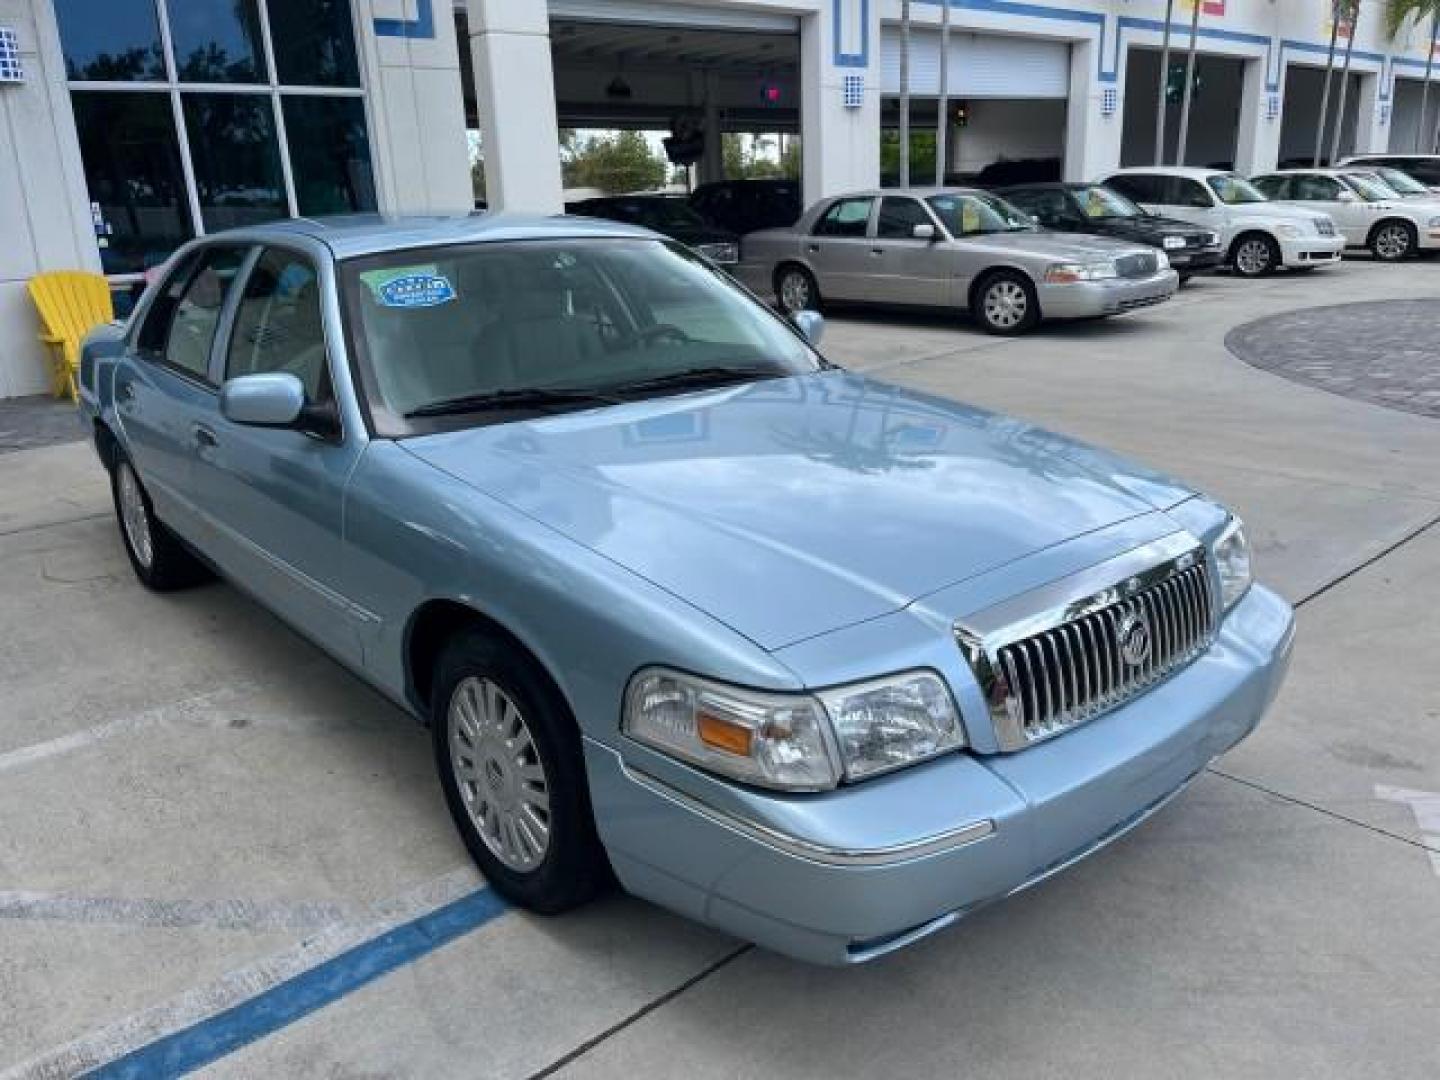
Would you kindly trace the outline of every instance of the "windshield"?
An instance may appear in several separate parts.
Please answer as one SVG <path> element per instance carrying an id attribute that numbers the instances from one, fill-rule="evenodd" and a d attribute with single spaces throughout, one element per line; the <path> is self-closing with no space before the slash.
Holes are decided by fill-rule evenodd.
<path id="1" fill-rule="evenodd" d="M 1084 188 L 1074 190 L 1074 194 L 1087 218 L 1093 219 L 1124 218 L 1144 216 L 1144 212 L 1132 201 L 1120 193 L 1101 185 L 1094 185 Z"/>
<path id="2" fill-rule="evenodd" d="M 1429 189 L 1424 185 L 1402 170 L 1388 167 L 1383 167 L 1374 170 L 1385 184 L 1394 191 L 1404 195 L 1429 194 Z"/>
<path id="3" fill-rule="evenodd" d="M 1364 200 L 1371 202 L 1382 201 L 1395 198 L 1397 193 L 1373 175 L 1359 174 L 1346 174 L 1343 178 L 1347 185 L 1357 192 Z"/>
<path id="4" fill-rule="evenodd" d="M 986 193 L 975 192 L 933 195 L 926 200 L 952 236 L 968 236 L 1004 232 L 1032 231 L 1036 228 L 1030 217 L 1017 208 L 1000 198 Z"/>
<path id="5" fill-rule="evenodd" d="M 1223 203 L 1234 205 L 1267 202 L 1266 197 L 1248 181 L 1240 177 L 1226 174 L 1209 177 L 1207 182 L 1209 186 Z"/>
<path id="6" fill-rule="evenodd" d="M 677 244 L 647 239 L 576 239 L 484 243 L 413 249 L 346 261 L 341 279 L 349 331 L 374 428 L 389 437 L 516 418 L 515 406 L 538 391 L 570 396 L 569 408 L 594 406 L 597 400 L 649 395 L 756 378 L 814 372 L 825 364 L 794 331 L 723 274 Z M 509 396 L 504 404 L 480 401 L 425 417 L 437 404 Z M 630 385 L 689 376 L 683 386 L 654 386 L 631 392 Z M 566 407 L 564 402 L 535 402 L 534 412 Z"/>

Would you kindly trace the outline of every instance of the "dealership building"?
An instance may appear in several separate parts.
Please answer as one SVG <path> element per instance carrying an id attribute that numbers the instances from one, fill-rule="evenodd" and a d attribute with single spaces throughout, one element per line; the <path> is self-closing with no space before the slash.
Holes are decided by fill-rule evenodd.
<path id="1" fill-rule="evenodd" d="M 723 176 L 719 132 L 798 134 L 806 199 L 881 182 L 881 133 L 899 125 L 901 0 L 96 0 L 0 0 L 0 397 L 44 392 L 49 379 L 25 282 L 41 271 L 80 268 L 104 272 L 122 289 L 189 237 L 277 217 L 364 211 L 464 210 L 472 206 L 471 147 L 482 145 L 490 209 L 556 213 L 563 203 L 559 129 L 666 131 L 697 125 L 706 135 L 696 179 Z M 970 174 L 999 159 L 1050 159 L 1067 178 L 1089 178 L 1120 164 L 1152 162 L 1166 0 L 950 0 L 948 172 Z M 1331 0 L 1177 0 L 1170 34 L 1173 51 L 1188 47 L 1193 3 L 1201 4 L 1187 162 L 1258 171 L 1313 152 L 1331 27 Z M 1408 27 L 1393 41 L 1382 30 L 1380 2 L 1362 3 L 1345 90 L 1340 152 L 1410 151 L 1416 144 L 1430 26 Z M 913 0 L 908 63 L 912 129 L 933 131 L 938 121 L 943 0 Z M 1166 160 L 1173 161 L 1179 92 L 1169 93 Z M 1352 28 L 1340 27 L 1341 53 Z"/>

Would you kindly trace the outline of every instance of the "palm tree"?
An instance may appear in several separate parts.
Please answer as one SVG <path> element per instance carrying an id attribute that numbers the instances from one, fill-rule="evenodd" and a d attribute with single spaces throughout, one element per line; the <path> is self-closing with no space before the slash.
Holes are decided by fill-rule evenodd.
<path id="1" fill-rule="evenodd" d="M 1158 166 L 1163 165 L 1170 49 L 1170 39 L 1174 0 L 1167 0 L 1157 94 L 1156 111 L 1154 165 Z"/>
<path id="2" fill-rule="evenodd" d="M 1346 44 L 1335 123 L 1332 134 L 1329 160 L 1332 165 L 1338 160 L 1348 87 L 1348 82 L 1354 41 L 1358 28 L 1358 17 L 1361 0 L 1349 0 L 1349 33 Z"/>
<path id="3" fill-rule="evenodd" d="M 1176 159 L 1176 165 L 1184 165 L 1185 161 L 1191 103 L 1193 92 L 1199 17 L 1204 0 L 1192 0 L 1193 5 L 1183 93 Z"/>
<path id="4" fill-rule="evenodd" d="M 1392 39 L 1397 38 L 1404 23 L 1412 17 L 1416 26 L 1428 16 L 1432 22 L 1426 61 L 1419 116 L 1412 147 L 1415 152 L 1421 152 L 1422 142 L 1426 134 L 1429 87 L 1437 41 L 1440 36 L 1440 0 L 1387 0 L 1384 15 L 1387 34 Z"/>
<path id="5" fill-rule="evenodd" d="M 1319 167 L 1322 157 L 1331 83 L 1336 45 L 1342 13 L 1347 0 L 1331 0 L 1331 30 L 1322 95 L 1318 119 L 1312 167 Z"/>

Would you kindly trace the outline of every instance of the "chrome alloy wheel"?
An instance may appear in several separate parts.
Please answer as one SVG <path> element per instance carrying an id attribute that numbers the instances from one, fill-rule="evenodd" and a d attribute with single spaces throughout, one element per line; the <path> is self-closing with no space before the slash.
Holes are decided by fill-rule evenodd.
<path id="1" fill-rule="evenodd" d="M 810 308 L 813 302 L 809 278 L 802 272 L 797 270 L 785 271 L 781 278 L 780 289 L 781 306 L 787 314 L 793 315 Z"/>
<path id="2" fill-rule="evenodd" d="M 532 734 L 515 702 L 492 680 L 470 676 L 459 681 L 451 697 L 447 717 L 453 773 L 470 819 L 489 851 L 507 867 L 520 873 L 532 870 L 544 860 L 550 841 L 550 805 L 548 784 Z"/>
<path id="3" fill-rule="evenodd" d="M 1410 249 L 1410 236 L 1408 230 L 1401 224 L 1391 224 L 1383 227 L 1374 237 L 1374 252 L 1383 260 L 1390 261 L 1402 259 L 1407 255 Z"/>
<path id="4" fill-rule="evenodd" d="M 1024 289 L 1016 282 L 1009 280 L 1002 280 L 994 283 L 986 289 L 983 301 L 983 309 L 987 320 L 993 325 L 1001 329 L 1011 329 L 1020 324 L 1026 317 L 1028 306 L 1028 298 Z"/>
<path id="5" fill-rule="evenodd" d="M 1261 238 L 1253 237 L 1243 242 L 1236 250 L 1235 263 L 1240 272 L 1247 276 L 1258 276 L 1270 269 L 1272 255 L 1269 242 Z"/>
<path id="6" fill-rule="evenodd" d="M 117 485 L 122 523 L 126 537 L 138 562 L 148 571 L 152 566 L 154 559 L 154 547 L 150 521 L 140 484 L 129 462 L 122 462 L 118 467 Z"/>

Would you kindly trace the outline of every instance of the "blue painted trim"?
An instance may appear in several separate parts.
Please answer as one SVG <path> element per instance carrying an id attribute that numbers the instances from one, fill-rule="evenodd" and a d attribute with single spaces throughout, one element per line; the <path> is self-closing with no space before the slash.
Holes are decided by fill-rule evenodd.
<path id="1" fill-rule="evenodd" d="M 846 53 L 842 47 L 843 17 L 843 4 L 846 0 L 832 0 L 833 62 L 836 67 L 869 67 L 869 0 L 860 0 L 860 51 L 856 53 Z"/>
<path id="2" fill-rule="evenodd" d="M 373 29 L 376 37 L 394 37 L 410 39 L 435 39 L 435 24 L 433 6 L 433 0 L 415 0 L 417 17 L 413 20 L 378 18 L 373 19 Z"/>
<path id="3" fill-rule="evenodd" d="M 486 887 L 357 946 L 234 1007 L 138 1049 L 85 1075 L 102 1080 L 178 1077 L 210 1063 L 295 1022 L 396 969 L 414 961 L 489 922 L 508 910 L 508 904 Z"/>

